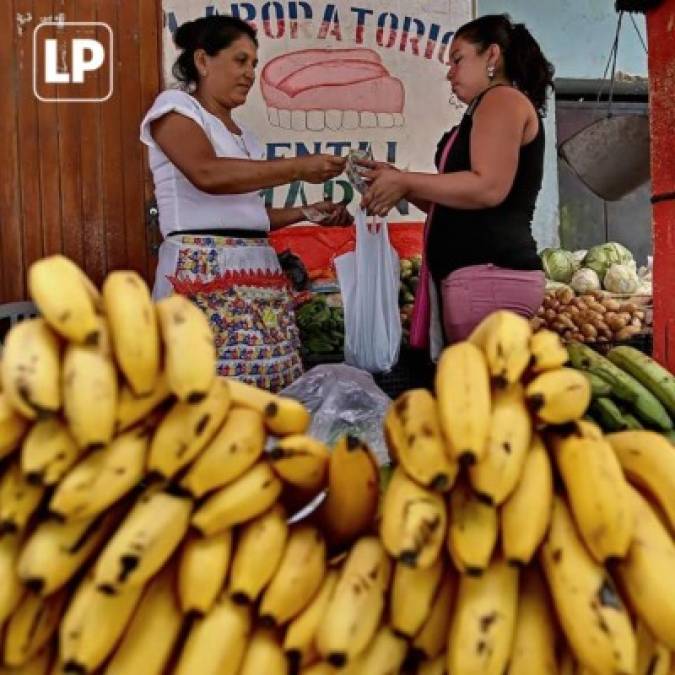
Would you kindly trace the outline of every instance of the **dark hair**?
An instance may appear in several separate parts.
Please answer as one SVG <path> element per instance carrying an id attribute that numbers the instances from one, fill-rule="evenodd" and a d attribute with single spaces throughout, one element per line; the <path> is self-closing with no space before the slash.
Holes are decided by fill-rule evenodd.
<path id="1" fill-rule="evenodd" d="M 203 49 L 209 56 L 213 56 L 223 49 L 227 48 L 235 41 L 243 36 L 249 37 L 257 47 L 258 43 L 255 29 L 241 19 L 228 15 L 211 15 L 183 23 L 174 31 L 173 40 L 177 47 L 182 50 L 172 68 L 173 75 L 179 81 L 186 85 L 198 82 L 199 76 L 194 60 L 194 52 L 198 49 Z"/>
<path id="2" fill-rule="evenodd" d="M 493 44 L 497 44 L 502 52 L 506 77 L 510 80 L 530 99 L 537 110 L 544 115 L 546 111 L 547 88 L 553 89 L 554 67 L 544 56 L 539 45 L 524 24 L 520 23 L 513 24 L 508 14 L 481 16 L 461 26 L 455 33 L 455 37 L 460 37 L 478 46 L 480 53 Z"/>

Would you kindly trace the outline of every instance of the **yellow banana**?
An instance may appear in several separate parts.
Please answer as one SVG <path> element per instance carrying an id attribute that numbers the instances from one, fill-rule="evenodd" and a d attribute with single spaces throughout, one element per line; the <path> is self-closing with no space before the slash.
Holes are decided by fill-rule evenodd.
<path id="1" fill-rule="evenodd" d="M 610 445 L 604 438 L 598 427 L 586 421 L 579 421 L 569 427 L 547 436 L 547 441 L 554 454 L 556 463 L 565 486 L 573 515 L 582 539 L 595 559 L 601 563 L 610 558 L 621 558 L 626 554 L 634 531 L 634 514 L 631 509 L 631 504 L 626 496 L 629 487 L 626 481 L 619 463 Z"/>
<path id="2" fill-rule="evenodd" d="M 375 634 L 381 619 L 385 601 L 385 593 L 388 586 L 391 572 L 391 563 L 380 541 L 375 537 L 362 537 L 351 547 L 331 599 L 321 620 L 315 638 L 316 645 L 321 655 L 332 665 L 339 668 L 343 667 L 363 652 Z"/>
<path id="3" fill-rule="evenodd" d="M 0 535 L 4 533 L 19 533 L 24 530 L 30 518 L 39 506 L 45 491 L 43 486 L 33 484 L 28 482 L 25 476 L 21 472 L 18 461 L 14 461 L 5 469 L 4 473 L 0 478 Z"/>
<path id="4" fill-rule="evenodd" d="M 244 656 L 251 625 L 250 609 L 236 604 L 226 596 L 222 596 L 211 611 L 205 616 L 197 620 L 192 626 L 173 673 L 177 675 L 237 675 Z"/>
<path id="5" fill-rule="evenodd" d="M 113 436 L 117 406 L 118 386 L 117 372 L 113 360 L 108 329 L 103 319 L 99 319 L 99 338 L 96 346 L 69 344 L 66 348 L 63 361 L 63 391 L 65 416 L 73 436 L 80 447 L 90 450 L 97 449 L 109 443 Z"/>
<path id="6" fill-rule="evenodd" d="M 21 666 L 15 667 L 6 667 L 0 666 L 0 675 L 47 675 L 51 674 L 56 675 L 61 672 L 56 670 L 57 664 L 54 664 L 54 670 L 50 669 L 54 653 L 53 645 L 49 645 L 41 650 L 31 659 L 26 663 Z"/>
<path id="7" fill-rule="evenodd" d="M 300 675 L 335 675 L 340 672 L 328 663 L 326 662 L 318 662 L 308 666 L 300 671 Z"/>
<path id="8" fill-rule="evenodd" d="M 160 356 L 160 344 L 157 318 L 148 287 L 137 272 L 127 271 L 112 271 L 105 279 L 102 289 L 103 303 L 110 328 L 115 356 L 121 370 L 134 393 L 138 396 L 146 395 L 152 392 L 159 372 Z"/>
<path id="9" fill-rule="evenodd" d="M 204 535 L 212 535 L 256 517 L 272 506 L 281 492 L 281 483 L 266 461 L 260 461 L 234 481 L 212 494 L 196 511 L 192 518 L 192 524 Z"/>
<path id="10" fill-rule="evenodd" d="M 24 441 L 21 451 L 21 469 L 31 483 L 50 485 L 57 483 L 66 472 L 77 460 L 82 452 L 73 438 L 67 426 L 57 417 L 38 421 L 32 426 Z"/>
<path id="11" fill-rule="evenodd" d="M 478 576 L 488 567 L 496 544 L 499 525 L 497 511 L 495 507 L 480 500 L 465 482 L 455 486 L 450 494 L 448 516 L 449 525 L 447 542 L 450 555 L 455 566 L 461 573 Z"/>
<path id="12" fill-rule="evenodd" d="M 201 537 L 191 536 L 186 539 L 180 554 L 178 577 L 178 594 L 181 608 L 184 613 L 195 612 L 202 615 L 207 613 L 213 606 L 225 581 L 230 562 L 232 550 L 232 533 L 229 529 L 211 537 Z"/>
<path id="13" fill-rule="evenodd" d="M 128 385 L 121 386 L 118 393 L 118 403 L 115 422 L 115 434 L 126 430 L 142 420 L 171 396 L 165 372 L 160 372 L 157 377 L 152 391 L 145 396 L 136 396 Z"/>
<path id="14" fill-rule="evenodd" d="M 22 666 L 31 660 L 49 641 L 57 629 L 67 597 L 66 592 L 62 590 L 45 598 L 29 593 L 24 595 L 23 599 L 13 613 L 6 627 L 4 639 L 4 664 L 15 667 Z"/>
<path id="15" fill-rule="evenodd" d="M 534 373 L 540 373 L 545 371 L 558 369 L 566 364 L 569 359 L 569 355 L 558 333 L 547 329 L 540 329 L 531 336 L 530 343 L 530 350 L 532 357 L 530 365 L 530 370 Z"/>
<path id="16" fill-rule="evenodd" d="M 304 434 L 292 434 L 279 439 L 275 446 L 268 455 L 273 468 L 283 481 L 306 491 L 316 493 L 326 486 L 328 468 L 330 452 L 324 443 Z"/>
<path id="17" fill-rule="evenodd" d="M 580 663 L 599 675 L 624 674 L 634 673 L 636 662 L 636 643 L 629 615 L 604 567 L 593 560 L 578 535 L 570 513 L 562 498 L 554 497 L 551 526 L 540 550 L 540 559 L 560 624 L 572 651 Z"/>
<path id="18" fill-rule="evenodd" d="M 362 440 L 350 435 L 345 435 L 338 440 L 330 456 L 328 471 L 328 493 L 319 508 L 318 516 L 322 530 L 331 546 L 345 544 L 366 533 L 373 527 L 379 498 L 379 475 L 376 461 L 369 447 Z"/>
<path id="19" fill-rule="evenodd" d="M 20 536 L 13 534 L 2 534 L 0 538 L 0 578 L 2 582 L 0 586 L 0 626 L 10 616 L 20 602 L 25 590 L 17 573 L 16 564 L 20 554 L 22 542 Z"/>
<path id="20" fill-rule="evenodd" d="M 502 558 L 493 561 L 480 577 L 464 575 L 460 578 L 456 604 L 450 630 L 447 652 L 448 672 L 466 675 L 502 675 L 506 669 L 511 650 L 515 627 L 518 598 L 518 570 L 510 566 Z"/>
<path id="21" fill-rule="evenodd" d="M 528 407 L 542 422 L 559 425 L 580 419 L 586 411 L 591 400 L 591 389 L 588 379 L 581 371 L 571 368 L 560 368 L 544 372 L 538 375 L 527 385 L 525 393 Z"/>
<path id="22" fill-rule="evenodd" d="M 407 652 L 407 643 L 404 638 L 398 636 L 388 625 L 382 625 L 378 630 L 372 640 L 363 653 L 356 660 L 353 664 L 345 669 L 345 675 L 389 675 L 400 672 Z"/>
<path id="23" fill-rule="evenodd" d="M 397 634 L 411 638 L 420 630 L 431 611 L 436 591 L 441 580 L 444 566 L 443 559 L 440 557 L 430 568 L 412 568 L 399 562 L 395 564 L 390 594 L 389 611 L 391 627 Z"/>
<path id="24" fill-rule="evenodd" d="M 539 435 L 535 434 L 532 439 L 532 443 L 526 457 L 521 477 L 515 489 L 501 507 L 500 514 L 501 543 L 504 556 L 510 564 L 527 565 L 533 557 L 546 532 L 550 522 L 553 494 L 553 475 L 549 455 Z"/>
<path id="25" fill-rule="evenodd" d="M 481 498 L 492 504 L 502 504 L 515 488 L 521 476 L 532 434 L 532 422 L 524 399 L 523 388 L 519 382 L 503 389 L 495 391 L 492 401 L 492 410 L 485 456 L 478 462 L 470 467 L 469 473 L 472 486 Z"/>
<path id="26" fill-rule="evenodd" d="M 217 376 L 207 394 L 196 403 L 191 404 L 179 401 L 175 403 L 159 424 L 152 440 L 148 460 L 148 470 L 168 479 L 172 477 L 195 458 L 211 440 L 228 414 L 231 402 L 229 386 L 225 378 Z"/>
<path id="27" fill-rule="evenodd" d="M 629 502 L 636 517 L 636 527 L 630 547 L 625 558 L 617 562 L 613 572 L 626 597 L 637 614 L 647 626 L 658 641 L 663 643 L 671 650 L 675 650 L 675 594 L 673 590 L 672 572 L 675 568 L 675 542 L 648 503 L 635 489 L 629 487 Z"/>
<path id="28" fill-rule="evenodd" d="M 283 648 L 290 664 L 292 672 L 297 672 L 313 649 L 315 636 L 319 625 L 333 595 L 339 576 L 338 570 L 329 569 L 326 574 L 319 589 L 310 602 L 289 624 L 283 640 Z"/>
<path id="29" fill-rule="evenodd" d="M 309 603 L 320 586 L 326 571 L 326 544 L 321 532 L 312 526 L 301 524 L 291 528 L 283 555 L 275 573 L 263 593 L 259 608 L 260 623 L 266 627 L 281 626 L 300 613 Z"/>
<path id="30" fill-rule="evenodd" d="M 447 656 L 444 652 L 432 660 L 423 662 L 419 667 L 417 671 L 417 675 L 447 675 Z"/>
<path id="31" fill-rule="evenodd" d="M 401 442 L 397 446 L 397 460 L 403 467 L 411 478 L 431 490 L 446 491 L 452 487 L 458 472 L 458 463 L 450 457 L 440 426 L 437 403 L 431 393 L 425 389 L 412 389 L 401 394 L 393 404 L 392 419 L 395 415 L 400 422 L 401 434 L 391 434 L 399 437 Z M 395 420 L 390 419 L 390 425 L 396 424 Z"/>
<path id="32" fill-rule="evenodd" d="M 577 667 L 577 665 L 573 655 L 569 648 L 569 645 L 565 645 L 565 648 L 559 661 L 559 675 L 581 675 L 580 671 Z"/>
<path id="33" fill-rule="evenodd" d="M 262 414 L 267 429 L 274 435 L 283 436 L 294 434 L 302 434 L 306 432 L 309 426 L 311 419 L 310 413 L 302 403 L 293 399 L 276 395 L 264 390 L 234 379 L 229 380 L 233 403 L 240 406 L 251 408 Z"/>
<path id="34" fill-rule="evenodd" d="M 252 466 L 261 456 L 265 445 L 266 435 L 260 414 L 250 409 L 234 407 L 229 412 L 221 428 L 190 467 L 180 484 L 196 497 L 200 497 L 214 489 L 232 482 Z"/>
<path id="35" fill-rule="evenodd" d="M 180 610 L 174 590 L 176 582 L 176 566 L 170 563 L 152 580 L 142 595 L 135 613 L 122 639 L 105 671 L 105 675 L 161 675 L 167 671 L 167 665 L 179 636 L 183 622 L 183 616 Z"/>
<path id="36" fill-rule="evenodd" d="M 174 294 L 161 300 L 156 304 L 156 308 L 164 350 L 165 369 L 169 388 L 181 402 L 196 403 L 206 396 L 213 384 L 216 373 L 216 354 L 213 336 L 206 314 L 195 304 L 182 295 Z"/>
<path id="37" fill-rule="evenodd" d="M 638 621 L 636 629 L 637 651 L 637 660 L 636 675 L 670 675 L 671 671 L 671 653 L 665 646 L 657 641 L 646 626 L 642 621 Z"/>
<path id="38" fill-rule="evenodd" d="M 520 592 L 517 613 L 515 636 L 507 675 L 558 675 L 556 655 L 556 623 L 545 585 L 537 567 L 531 566 L 523 571 L 520 582 Z"/>
<path id="39" fill-rule="evenodd" d="M 28 428 L 28 421 L 13 408 L 4 393 L 0 391 L 0 459 L 2 459 L 14 451 L 19 445 L 24 435 Z"/>
<path id="40" fill-rule="evenodd" d="M 107 544 L 99 556 L 94 569 L 94 577 L 97 587 L 106 592 L 116 594 L 131 586 L 142 586 L 167 561 L 181 541 L 188 528 L 193 503 L 190 499 L 165 492 L 150 490 L 140 497 Z"/>
<path id="41" fill-rule="evenodd" d="M 60 410 L 62 404 L 61 383 L 61 364 L 59 340 L 43 318 L 31 318 L 19 322 L 12 327 L 6 336 L 3 347 L 2 370 L 3 394 L 6 401 L 17 412 L 28 419 L 51 416 Z"/>
<path id="42" fill-rule="evenodd" d="M 394 405 L 389 405 L 383 419 L 383 424 L 382 428 L 390 459 L 392 464 L 398 464 L 401 450 L 406 442 L 402 424 L 396 411 Z"/>
<path id="43" fill-rule="evenodd" d="M 647 491 L 656 501 L 667 517 L 671 530 L 675 533 L 675 453 L 669 441 L 661 435 L 651 431 L 641 430 L 639 431 L 627 431 L 610 434 L 606 436 L 614 451 L 629 481 Z"/>
<path id="44" fill-rule="evenodd" d="M 412 567 L 429 568 L 438 559 L 447 529 L 447 516 L 445 504 L 441 496 L 418 485 L 407 477 L 402 467 L 397 467 L 394 471 L 384 496 L 380 529 L 380 535 L 385 548 L 394 559 Z"/>
<path id="45" fill-rule="evenodd" d="M 269 582 L 276 571 L 283 555 L 288 534 L 285 510 L 277 503 L 267 511 L 242 526 L 238 538 L 232 561 L 228 591 L 233 600 L 239 604 L 253 603 Z"/>
<path id="46" fill-rule="evenodd" d="M 94 343 L 98 337 L 99 326 L 96 315 L 96 310 L 101 304 L 100 294 L 80 268 L 71 260 L 61 255 L 52 255 L 36 261 L 28 269 L 28 285 L 29 291 L 41 314 L 48 321 L 52 328 L 68 340 L 77 343 Z"/>
<path id="47" fill-rule="evenodd" d="M 110 654 L 126 628 L 138 603 L 144 586 L 132 587 L 114 595 L 106 594 L 98 590 L 92 577 L 85 577 L 79 586 L 64 615 L 59 628 L 59 657 L 63 672 L 85 675 L 94 672 Z"/>
<path id="48" fill-rule="evenodd" d="M 141 480 L 145 473 L 145 465 L 151 430 L 146 427 L 137 427 L 116 437 L 107 447 L 89 454 L 71 469 L 57 486 L 50 502 L 50 511 L 65 518 L 76 519 L 88 518 L 98 515 L 130 491 Z"/>
<path id="49" fill-rule="evenodd" d="M 488 365 L 483 352 L 477 347 L 469 342 L 460 342 L 445 349 L 441 354 L 436 373 L 436 389 L 440 423 L 447 442 L 451 457 L 458 461 L 470 464 L 480 460 L 485 454 L 490 421 L 491 403 Z"/>
<path id="50" fill-rule="evenodd" d="M 288 675 L 288 665 L 282 648 L 279 642 L 271 631 L 259 628 L 253 634 L 249 640 L 240 670 L 238 675 Z"/>

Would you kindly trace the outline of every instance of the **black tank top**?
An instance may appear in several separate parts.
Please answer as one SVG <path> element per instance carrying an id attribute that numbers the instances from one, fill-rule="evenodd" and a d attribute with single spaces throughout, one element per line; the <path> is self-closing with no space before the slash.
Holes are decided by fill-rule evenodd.
<path id="1" fill-rule="evenodd" d="M 535 139 L 520 148 L 517 170 L 512 188 L 504 201 L 495 207 L 482 209 L 458 209 L 437 205 L 431 221 L 426 250 L 429 268 L 434 279 L 438 282 L 457 269 L 468 266 L 491 263 L 501 267 L 520 270 L 541 270 L 541 263 L 531 231 L 531 225 L 536 199 L 542 184 L 545 140 L 542 120 L 539 116 L 539 129 Z M 442 152 L 452 130 L 444 135 L 439 144 L 435 159 L 439 172 L 450 173 L 471 170 L 470 139 L 474 112 L 486 92 L 482 92 L 469 107 L 460 123 L 458 132 L 444 167 L 439 166 Z"/>

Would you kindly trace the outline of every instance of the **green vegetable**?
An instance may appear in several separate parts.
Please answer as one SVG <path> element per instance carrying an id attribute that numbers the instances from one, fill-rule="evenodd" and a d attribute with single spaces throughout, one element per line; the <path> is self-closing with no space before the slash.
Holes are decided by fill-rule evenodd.
<path id="1" fill-rule="evenodd" d="M 604 278 L 609 268 L 613 264 L 625 264 L 634 265 L 635 262 L 631 253 L 627 248 L 616 242 L 610 242 L 598 245 L 589 249 L 583 261 L 583 266 L 592 269 L 597 273 L 600 280 L 604 282 Z"/>
<path id="2" fill-rule="evenodd" d="M 541 252 L 542 263 L 546 277 L 556 282 L 569 283 L 576 269 L 577 265 L 573 255 L 571 252 L 563 249 L 547 248 Z"/>

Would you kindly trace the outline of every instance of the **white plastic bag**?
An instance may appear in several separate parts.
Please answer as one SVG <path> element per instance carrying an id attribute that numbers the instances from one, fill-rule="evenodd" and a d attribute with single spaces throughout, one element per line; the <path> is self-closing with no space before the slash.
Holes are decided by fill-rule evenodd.
<path id="1" fill-rule="evenodd" d="M 365 211 L 359 208 L 355 217 L 356 237 L 356 246 L 354 251 L 342 255 L 334 259 L 344 307 L 345 335 L 344 353 L 346 363 L 373 373 L 390 371 L 398 360 L 401 338 L 401 324 L 398 302 L 400 282 L 399 258 L 389 241 L 388 230 L 386 220 L 380 220 L 371 232 L 367 227 Z"/>

